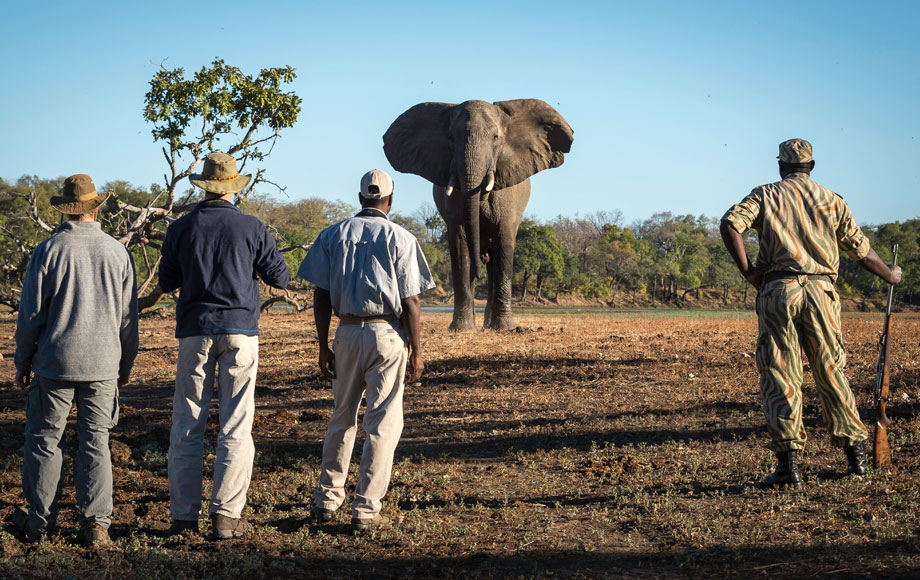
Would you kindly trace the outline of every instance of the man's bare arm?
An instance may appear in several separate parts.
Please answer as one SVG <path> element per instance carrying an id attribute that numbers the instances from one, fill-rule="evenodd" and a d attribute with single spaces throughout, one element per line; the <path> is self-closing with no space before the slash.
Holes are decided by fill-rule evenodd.
<path id="1" fill-rule="evenodd" d="M 752 267 L 748 259 L 745 249 L 742 235 L 735 230 L 728 221 L 723 220 L 720 225 L 720 232 L 724 245 L 741 273 L 748 282 L 756 289 L 760 288 L 766 268 L 762 267 Z"/>
<path id="2" fill-rule="evenodd" d="M 901 280 L 901 270 L 900 266 L 893 266 L 889 267 L 880 257 L 875 250 L 870 248 L 869 252 L 866 257 L 856 262 L 865 270 L 881 278 L 890 284 L 895 285 L 899 284 Z"/>
<path id="3" fill-rule="evenodd" d="M 416 381 L 421 377 L 424 366 L 423 358 L 421 354 L 420 337 L 420 302 L 417 295 L 402 300 L 403 313 L 401 317 L 401 324 L 406 331 L 409 344 L 409 357 L 406 381 L 410 383 Z"/>
<path id="4" fill-rule="evenodd" d="M 314 318 L 316 326 L 319 345 L 319 353 L 318 364 L 321 372 L 326 378 L 335 379 L 334 355 L 333 351 L 329 348 L 328 341 L 329 331 L 333 309 L 332 310 L 331 298 L 328 290 L 317 287 L 314 292 Z"/>

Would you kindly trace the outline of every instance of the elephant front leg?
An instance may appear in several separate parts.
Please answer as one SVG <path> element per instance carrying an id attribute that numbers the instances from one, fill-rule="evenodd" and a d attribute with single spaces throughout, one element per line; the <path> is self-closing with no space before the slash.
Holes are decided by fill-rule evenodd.
<path id="1" fill-rule="evenodd" d="M 514 247 L 513 243 L 508 247 L 502 247 L 502 243 L 492 249 L 488 266 L 489 304 L 489 316 L 486 322 L 487 328 L 505 330 L 516 329 L 517 325 L 511 315 L 513 261 Z"/>
<path id="2" fill-rule="evenodd" d="M 473 285 L 470 279 L 470 261 L 467 244 L 461 227 L 448 231 L 449 247 L 454 295 L 453 319 L 449 329 L 455 331 L 476 330 L 475 319 Z"/>

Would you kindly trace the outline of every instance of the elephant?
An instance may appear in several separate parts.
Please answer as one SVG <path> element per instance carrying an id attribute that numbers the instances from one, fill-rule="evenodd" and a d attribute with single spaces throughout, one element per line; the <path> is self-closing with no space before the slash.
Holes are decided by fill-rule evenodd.
<path id="1" fill-rule="evenodd" d="M 560 166 L 573 141 L 573 131 L 564 118 L 545 102 L 535 99 L 520 99 L 492 103 L 476 100 L 455 104 L 431 102 L 415 105 L 400 115 L 383 135 L 383 151 L 394 170 L 418 175 L 432 182 L 435 205 L 446 224 L 454 295 L 454 308 L 450 330 L 475 330 L 473 287 L 482 272 L 482 261 L 486 264 L 488 288 L 483 327 L 491 329 L 515 329 L 516 325 L 511 314 L 511 286 L 516 235 L 530 194 L 530 176 L 542 170 Z"/>

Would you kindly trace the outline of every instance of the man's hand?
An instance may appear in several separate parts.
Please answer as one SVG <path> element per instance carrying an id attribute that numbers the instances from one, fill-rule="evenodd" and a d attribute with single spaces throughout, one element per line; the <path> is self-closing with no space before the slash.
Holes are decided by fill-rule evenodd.
<path id="1" fill-rule="evenodd" d="M 758 267 L 749 267 L 743 274 L 743 275 L 747 282 L 751 284 L 755 289 L 759 290 L 763 282 L 764 276 L 768 268 L 767 266 L 762 266 Z"/>
<path id="2" fill-rule="evenodd" d="M 14 385 L 22 389 L 28 389 L 31 381 L 31 368 L 27 368 L 23 370 L 17 369 L 15 376 Z"/>
<path id="3" fill-rule="evenodd" d="M 321 347 L 319 352 L 318 363 L 321 372 L 326 378 L 335 379 L 336 377 L 334 362 L 334 354 L 332 350 L 327 347 Z"/>
<path id="4" fill-rule="evenodd" d="M 902 280 L 902 271 L 900 266 L 889 266 L 890 274 L 887 280 L 890 284 L 895 285 L 899 284 Z"/>
<path id="5" fill-rule="evenodd" d="M 129 381 L 130 376 L 130 372 L 128 375 L 122 376 L 119 377 L 117 383 L 118 387 L 121 388 L 127 385 Z"/>
<path id="6" fill-rule="evenodd" d="M 412 383 L 418 381 L 420 378 L 424 369 L 424 363 L 420 352 L 413 350 L 410 354 L 408 360 L 408 366 L 406 378 L 406 383 Z"/>

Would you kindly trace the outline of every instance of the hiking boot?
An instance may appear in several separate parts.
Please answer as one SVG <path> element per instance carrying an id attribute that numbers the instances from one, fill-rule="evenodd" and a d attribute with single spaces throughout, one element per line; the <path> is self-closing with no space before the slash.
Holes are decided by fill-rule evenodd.
<path id="1" fill-rule="evenodd" d="M 168 536 L 174 536 L 182 534 L 184 532 L 191 532 L 195 534 L 199 534 L 199 527 L 198 520 L 179 520 L 173 519 L 170 527 L 167 533 Z"/>
<path id="2" fill-rule="evenodd" d="M 850 445 L 846 445 L 844 449 L 848 462 L 847 471 L 847 475 L 865 475 L 868 468 L 867 455 L 864 440 Z"/>
<path id="3" fill-rule="evenodd" d="M 796 490 L 802 489 L 802 478 L 798 466 L 796 449 L 777 453 L 777 464 L 774 472 L 766 477 L 762 483 L 762 487 L 791 487 Z"/>
<path id="4" fill-rule="evenodd" d="M 319 523 L 327 523 L 333 520 L 335 512 L 336 511 L 316 506 L 311 509 L 311 519 Z"/>
<path id="5" fill-rule="evenodd" d="M 366 531 L 372 529 L 377 529 L 389 527 L 391 522 L 389 517 L 378 514 L 373 517 L 374 518 L 366 519 L 352 517 L 351 523 L 352 527 L 355 531 Z"/>
<path id="6" fill-rule="evenodd" d="M 18 507 L 13 513 L 11 518 L 13 526 L 27 544 L 40 541 L 47 531 L 43 528 L 38 530 L 33 530 L 29 525 L 29 514 L 28 510 L 22 507 Z"/>
<path id="7" fill-rule="evenodd" d="M 212 534 L 212 539 L 220 540 L 224 539 L 239 538 L 251 532 L 252 526 L 243 518 L 233 518 L 220 514 L 211 514 Z"/>
<path id="8" fill-rule="evenodd" d="M 82 528 L 83 543 L 84 547 L 89 548 L 103 547 L 110 546 L 112 542 L 108 533 L 107 528 L 103 527 L 97 523 L 94 522 L 87 525 Z"/>

